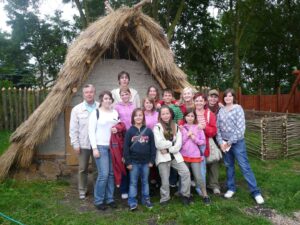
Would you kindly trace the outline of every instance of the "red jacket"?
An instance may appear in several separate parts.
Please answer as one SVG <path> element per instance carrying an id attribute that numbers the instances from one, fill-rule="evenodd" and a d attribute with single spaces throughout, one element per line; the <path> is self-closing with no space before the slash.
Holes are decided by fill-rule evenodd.
<path id="1" fill-rule="evenodd" d="M 208 157 L 210 153 L 209 142 L 209 138 L 213 138 L 216 134 L 217 132 L 216 121 L 216 117 L 214 113 L 208 109 L 205 109 L 204 114 L 204 115 L 206 122 L 206 126 L 204 130 L 205 135 L 206 139 L 206 148 L 204 154 L 207 158 Z"/>
<path id="2" fill-rule="evenodd" d="M 118 124 L 114 126 L 117 130 L 117 133 L 113 134 L 112 132 L 110 142 L 110 148 L 112 160 L 114 175 L 115 181 L 115 185 L 120 186 L 122 174 L 126 175 L 126 171 L 125 166 L 122 160 L 123 154 L 123 147 L 126 129 L 126 127 L 124 123 L 123 122 L 119 122 Z"/>

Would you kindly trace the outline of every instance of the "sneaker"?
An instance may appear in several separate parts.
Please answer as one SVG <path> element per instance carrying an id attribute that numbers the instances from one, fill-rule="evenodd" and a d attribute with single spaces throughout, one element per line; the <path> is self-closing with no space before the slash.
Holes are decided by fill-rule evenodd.
<path id="1" fill-rule="evenodd" d="M 153 208 L 153 204 L 149 201 L 151 200 L 149 200 L 145 202 L 145 206 L 149 209 L 152 209 Z"/>
<path id="2" fill-rule="evenodd" d="M 176 188 L 178 186 L 175 184 L 170 184 L 168 185 L 172 188 Z"/>
<path id="3" fill-rule="evenodd" d="M 259 205 L 264 203 L 264 200 L 262 196 L 260 195 L 256 195 L 258 196 L 255 196 L 256 203 L 259 204 Z"/>
<path id="4" fill-rule="evenodd" d="M 181 191 L 177 191 L 173 194 L 177 197 L 181 197 L 183 195 L 179 192 Z"/>
<path id="5" fill-rule="evenodd" d="M 121 198 L 124 199 L 128 199 L 128 193 L 123 193 L 122 195 L 121 193 Z"/>
<path id="6" fill-rule="evenodd" d="M 116 209 L 117 207 L 117 205 L 114 201 L 107 204 L 107 205 L 112 208 Z"/>
<path id="7" fill-rule="evenodd" d="M 200 188 L 198 187 L 195 188 L 195 189 L 199 196 L 203 197 L 203 194 Z"/>
<path id="8" fill-rule="evenodd" d="M 211 202 L 210 198 L 208 197 L 210 196 L 206 196 L 203 198 L 203 202 L 207 205 L 209 205 Z"/>
<path id="9" fill-rule="evenodd" d="M 228 190 L 224 195 L 224 197 L 230 199 L 228 198 L 232 198 L 235 193 L 236 192 L 234 192 L 230 190 Z"/>
<path id="10" fill-rule="evenodd" d="M 185 206 L 188 206 L 190 203 L 190 201 L 188 197 L 184 196 L 182 196 L 182 201 Z"/>
<path id="11" fill-rule="evenodd" d="M 102 210 L 103 211 L 107 209 L 107 206 L 106 205 L 102 203 L 102 204 L 97 205 L 95 206 L 98 210 Z"/>
<path id="12" fill-rule="evenodd" d="M 135 211 L 133 210 L 137 209 L 137 204 L 133 204 L 129 206 L 130 211 Z"/>
<path id="13" fill-rule="evenodd" d="M 161 206 L 165 206 L 169 204 L 169 200 L 161 202 L 160 203 Z"/>
<path id="14" fill-rule="evenodd" d="M 86 198 L 86 194 L 84 193 L 80 193 L 79 195 L 79 199 L 82 200 L 84 200 Z"/>
<path id="15" fill-rule="evenodd" d="M 221 193 L 219 188 L 214 188 L 213 190 L 213 194 L 218 195 L 222 194 Z"/>

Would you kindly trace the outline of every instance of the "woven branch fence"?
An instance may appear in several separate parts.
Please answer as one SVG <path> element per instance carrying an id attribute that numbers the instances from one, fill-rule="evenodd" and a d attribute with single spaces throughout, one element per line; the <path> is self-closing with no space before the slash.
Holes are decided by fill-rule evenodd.
<path id="1" fill-rule="evenodd" d="M 0 95 L 0 130 L 7 130 L 14 131 L 22 122 L 26 120 L 35 109 L 40 105 L 47 95 L 51 89 L 37 88 L 26 88 L 22 89 L 12 88 L 7 88 L 9 89 L 2 88 Z"/>
<path id="2" fill-rule="evenodd" d="M 263 160 L 276 159 L 287 158 L 296 156 L 300 155 L 300 114 L 290 114 L 246 111 L 246 124 L 247 128 L 245 137 L 246 141 L 248 154 L 254 156 Z"/>

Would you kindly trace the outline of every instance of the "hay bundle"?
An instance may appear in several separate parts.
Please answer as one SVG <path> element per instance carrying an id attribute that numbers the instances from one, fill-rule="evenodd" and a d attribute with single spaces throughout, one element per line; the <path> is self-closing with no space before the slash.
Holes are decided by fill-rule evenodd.
<path id="1" fill-rule="evenodd" d="M 124 35 L 129 34 L 131 39 L 125 38 L 134 48 L 148 66 L 150 70 L 162 86 L 167 86 L 176 90 L 180 90 L 186 86 L 192 86 L 186 81 L 186 76 L 174 63 L 172 52 L 170 50 L 168 41 L 161 27 L 150 18 L 134 7 L 133 8 L 123 7 L 98 20 L 89 26 L 74 42 L 69 48 L 64 65 L 58 75 L 57 82 L 42 104 L 38 107 L 28 119 L 20 125 L 12 135 L 10 140 L 11 144 L 5 153 L 0 157 L 0 180 L 4 180 L 13 164 L 17 167 L 28 167 L 31 163 L 37 146 L 45 141 L 51 134 L 59 116 L 71 102 L 74 88 L 79 89 L 89 75 L 95 64 L 110 48 L 114 48 L 120 40 L 124 41 Z"/>

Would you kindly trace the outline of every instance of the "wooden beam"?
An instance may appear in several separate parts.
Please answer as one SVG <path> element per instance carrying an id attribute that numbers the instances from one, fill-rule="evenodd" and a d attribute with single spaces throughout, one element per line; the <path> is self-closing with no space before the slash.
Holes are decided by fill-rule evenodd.
<path id="1" fill-rule="evenodd" d="M 167 87 L 164 82 L 161 78 L 156 72 L 147 58 L 139 46 L 129 32 L 125 31 L 126 35 L 129 40 L 138 52 L 148 67 L 151 73 L 157 81 L 161 87 L 163 89 L 167 88 Z"/>
<path id="2" fill-rule="evenodd" d="M 147 3 L 152 3 L 152 0 L 143 0 L 133 6 L 134 9 L 139 9 L 140 8 Z"/>

